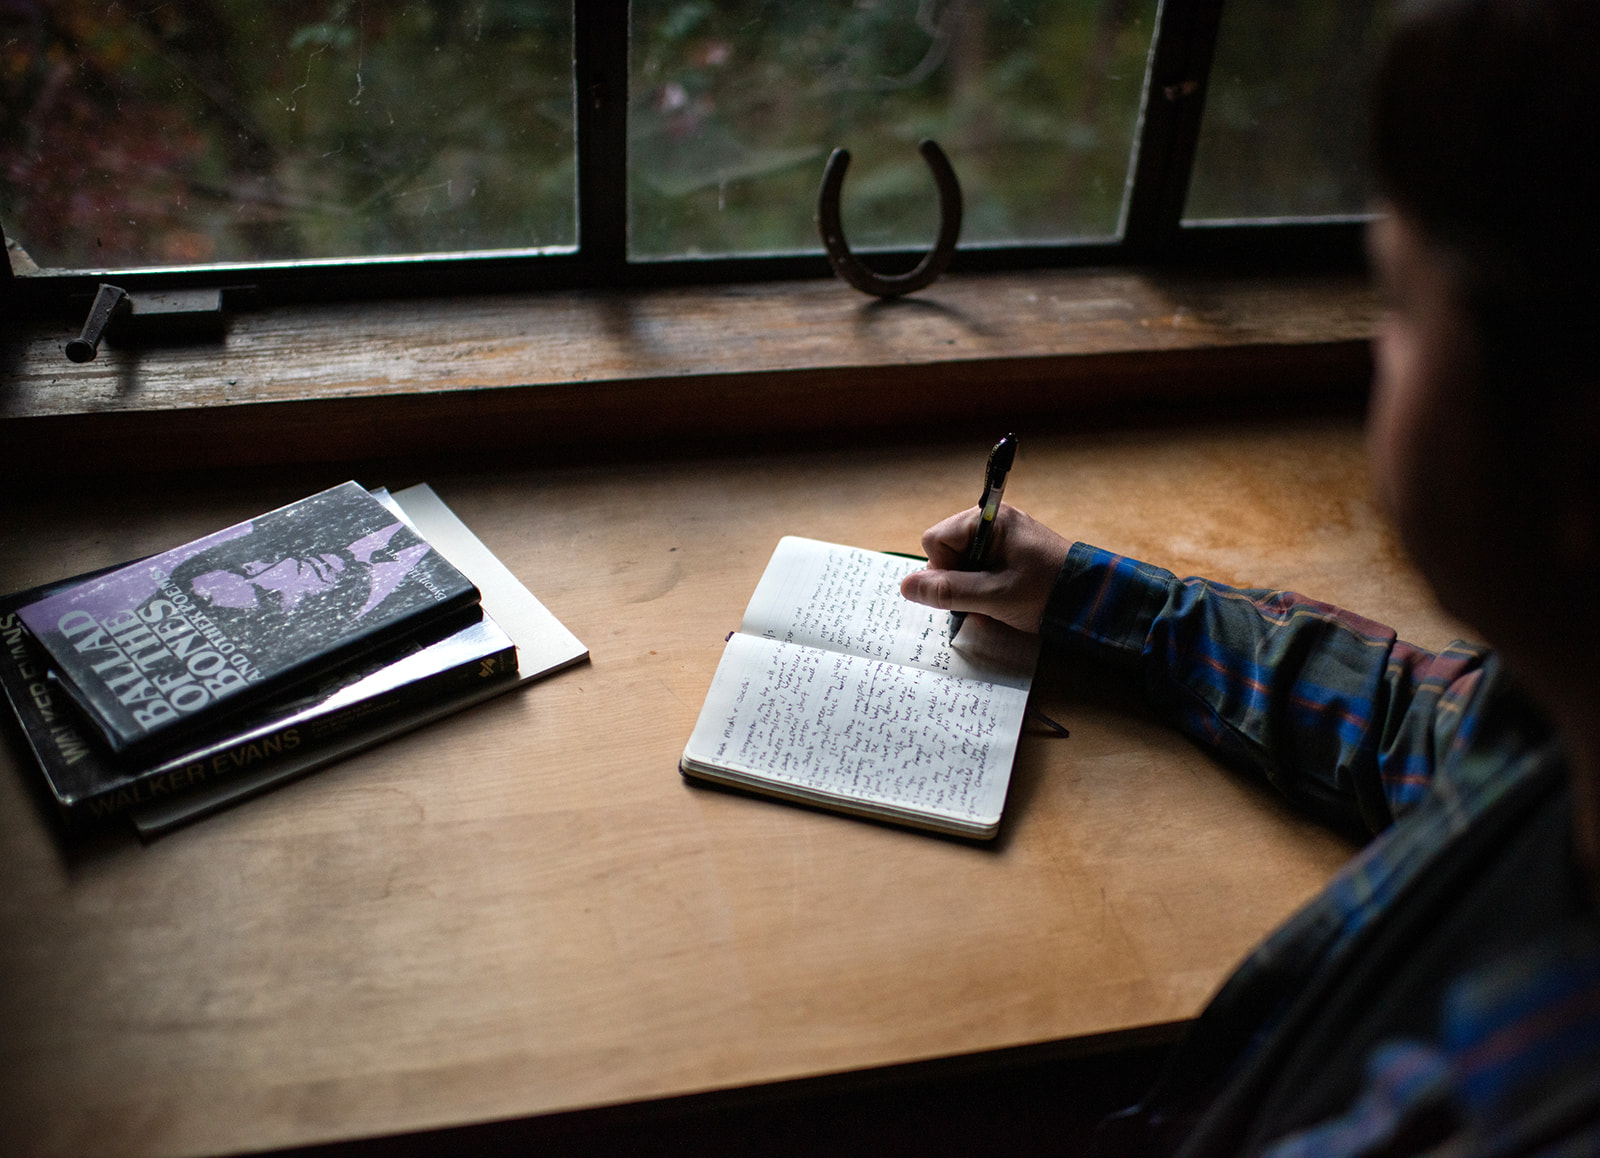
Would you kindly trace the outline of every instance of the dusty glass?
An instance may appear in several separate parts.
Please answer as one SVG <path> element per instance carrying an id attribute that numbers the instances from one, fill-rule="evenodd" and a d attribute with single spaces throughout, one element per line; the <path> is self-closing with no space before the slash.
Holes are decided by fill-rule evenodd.
<path id="1" fill-rule="evenodd" d="M 1396 6 L 1395 0 L 1230 0 L 1224 5 L 1184 221 L 1298 218 L 1353 215 L 1365 212 L 1369 193 L 1366 147 L 1368 89 L 1380 39 Z"/>
<path id="2" fill-rule="evenodd" d="M 1120 233 L 1157 0 L 824 0 L 803 4 L 761 0 L 633 0 L 630 69 L 629 140 L 629 253 L 638 258 L 821 251 L 813 218 L 823 166 L 835 145 L 853 154 L 843 196 L 844 225 L 853 248 L 927 246 L 938 229 L 934 183 L 915 147 L 922 137 L 934 138 L 949 156 L 962 184 L 966 209 L 962 245 L 1113 239 Z"/>
<path id="3" fill-rule="evenodd" d="M 8 0 L 0 5 L 0 222 L 27 255 L 13 257 L 14 268 L 107 269 L 573 246 L 576 235 L 571 5 L 563 0 L 436 0 L 390 3 L 355 0 L 131 0 Z"/>

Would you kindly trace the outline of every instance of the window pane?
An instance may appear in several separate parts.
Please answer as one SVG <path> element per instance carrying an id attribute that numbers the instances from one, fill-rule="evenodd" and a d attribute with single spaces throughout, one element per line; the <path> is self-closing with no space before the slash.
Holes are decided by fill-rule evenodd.
<path id="1" fill-rule="evenodd" d="M 98 269 L 573 245 L 576 235 L 570 3 L 565 0 L 437 0 L 393 4 L 367 0 L 13 0 L 0 6 L 0 220 L 40 267 Z"/>
<path id="2" fill-rule="evenodd" d="M 1396 0 L 1228 0 L 1224 7 L 1184 221 L 1360 214 L 1367 209 L 1366 128 L 1367 90 L 1378 42 Z"/>
<path id="3" fill-rule="evenodd" d="M 851 149 L 842 213 L 852 246 L 927 246 L 937 230 L 937 194 L 915 144 L 930 136 L 943 146 L 961 180 L 966 208 L 962 244 L 1113 238 L 1119 234 L 1156 0 L 1013 0 L 821 0 L 804 4 L 759 0 L 633 0 L 629 126 L 630 253 L 635 257 L 821 251 L 812 216 L 823 167 L 833 146 Z"/>

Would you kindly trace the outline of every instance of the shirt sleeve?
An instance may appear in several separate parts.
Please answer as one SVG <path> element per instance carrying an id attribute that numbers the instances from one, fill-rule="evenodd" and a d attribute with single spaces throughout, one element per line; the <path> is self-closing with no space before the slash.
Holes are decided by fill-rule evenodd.
<path id="1" fill-rule="evenodd" d="M 1258 771 L 1292 800 L 1330 821 L 1378 832 L 1426 795 L 1437 767 L 1466 739 L 1488 651 L 1459 641 L 1437 654 L 1400 641 L 1391 628 L 1289 592 L 1237 589 L 1198 578 L 1179 579 L 1165 570 L 1079 543 L 1072 548 L 1047 605 L 1040 631 L 1048 647 L 1064 648 L 1138 673 L 1152 700 L 1176 725 L 1224 758 Z"/>

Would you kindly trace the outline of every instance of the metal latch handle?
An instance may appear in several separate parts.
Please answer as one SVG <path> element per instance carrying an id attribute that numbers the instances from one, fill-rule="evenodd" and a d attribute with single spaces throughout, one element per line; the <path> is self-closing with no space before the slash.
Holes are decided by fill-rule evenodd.
<path id="1" fill-rule="evenodd" d="M 69 341 L 65 348 L 66 356 L 75 363 L 83 363 L 93 360 L 96 356 L 99 344 L 112 320 L 118 315 L 128 311 L 131 303 L 128 292 L 117 286 L 101 283 L 80 336 Z"/>

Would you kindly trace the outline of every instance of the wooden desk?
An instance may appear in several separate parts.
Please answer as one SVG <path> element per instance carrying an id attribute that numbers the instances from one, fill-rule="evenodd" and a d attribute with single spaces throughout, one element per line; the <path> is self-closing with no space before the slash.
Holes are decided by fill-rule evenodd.
<path id="1" fill-rule="evenodd" d="M 145 847 L 121 835 L 64 851 L 33 805 L 14 741 L 0 751 L 0 1152 L 19 1155 L 192 1154 L 279 1146 L 545 1113 L 1131 1029 L 1190 1018 L 1247 947 L 1318 887 L 1350 850 L 1165 730 L 1059 668 L 1044 674 L 1036 702 L 1073 735 L 1023 739 L 1001 838 L 987 848 L 683 784 L 675 765 L 722 647 L 780 534 L 913 551 L 923 526 L 971 501 L 981 471 L 982 435 L 957 444 L 722 457 L 521 475 L 494 461 L 481 474 L 432 476 L 437 491 L 592 650 L 592 661 Z M 1436 647 L 1452 635 L 1371 510 L 1354 422 L 1306 420 L 1287 425 L 1050 436 L 1028 431 L 1008 498 L 1063 531 L 1188 572 L 1300 590 L 1359 608 Z M 337 480 L 307 470 L 266 483 L 213 476 L 8 504 L 0 534 L 0 588 L 8 590 L 160 548 Z"/>

